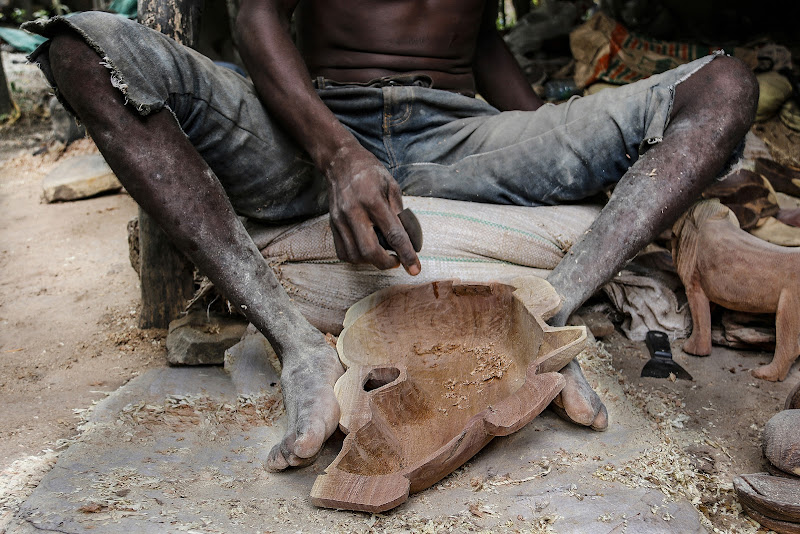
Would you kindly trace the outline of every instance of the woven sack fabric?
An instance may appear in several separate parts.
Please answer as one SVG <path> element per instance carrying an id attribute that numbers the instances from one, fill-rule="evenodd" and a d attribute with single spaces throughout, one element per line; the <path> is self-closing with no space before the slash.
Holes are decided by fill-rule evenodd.
<path id="1" fill-rule="evenodd" d="M 590 225 L 599 213 L 600 207 L 584 205 L 528 207 L 495 205 L 420 197 L 404 197 L 404 206 L 415 213 L 422 227 L 424 243 L 419 255 L 422 267 L 421 275 L 411 277 L 401 268 L 383 272 L 371 266 L 346 264 L 337 259 L 327 215 L 289 226 L 274 228 L 249 227 L 255 242 L 276 273 L 281 283 L 309 321 L 324 332 L 339 333 L 346 310 L 360 299 L 380 289 L 397 284 L 415 284 L 438 280 L 456 278 L 466 281 L 509 281 L 521 275 L 546 276 Z"/>

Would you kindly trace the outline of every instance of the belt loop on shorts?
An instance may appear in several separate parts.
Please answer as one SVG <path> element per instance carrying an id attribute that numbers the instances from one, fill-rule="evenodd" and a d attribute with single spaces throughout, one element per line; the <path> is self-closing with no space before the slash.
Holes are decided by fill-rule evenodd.
<path id="1" fill-rule="evenodd" d="M 325 81 L 324 77 L 320 76 L 317 76 L 312 82 L 313 86 L 317 89 L 323 89 L 325 86 Z"/>

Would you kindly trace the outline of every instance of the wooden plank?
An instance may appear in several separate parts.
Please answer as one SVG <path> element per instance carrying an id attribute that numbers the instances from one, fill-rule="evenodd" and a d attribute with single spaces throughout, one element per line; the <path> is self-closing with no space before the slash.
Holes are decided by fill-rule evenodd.
<path id="1" fill-rule="evenodd" d="M 139 208 L 140 266 L 142 309 L 139 316 L 139 328 L 167 328 L 172 320 L 176 319 L 183 312 L 187 302 L 193 296 L 193 266 L 180 251 L 175 248 L 154 220 Z"/>

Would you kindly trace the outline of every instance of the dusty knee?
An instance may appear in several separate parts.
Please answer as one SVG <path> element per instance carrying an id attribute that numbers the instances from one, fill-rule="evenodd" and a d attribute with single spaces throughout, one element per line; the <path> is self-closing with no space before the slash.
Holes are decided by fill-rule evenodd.
<path id="1" fill-rule="evenodd" d="M 706 66 L 714 90 L 722 97 L 727 99 L 733 107 L 741 109 L 750 121 L 754 118 L 759 96 L 759 87 L 755 75 L 741 60 L 728 56 L 721 56 Z"/>
<path id="2" fill-rule="evenodd" d="M 727 56 L 720 56 L 701 68 L 676 88 L 674 109 L 676 116 L 683 113 L 689 116 L 697 116 L 704 112 L 714 117 L 724 132 L 744 135 L 754 120 L 759 93 L 757 80 L 751 70 L 740 60 Z"/>

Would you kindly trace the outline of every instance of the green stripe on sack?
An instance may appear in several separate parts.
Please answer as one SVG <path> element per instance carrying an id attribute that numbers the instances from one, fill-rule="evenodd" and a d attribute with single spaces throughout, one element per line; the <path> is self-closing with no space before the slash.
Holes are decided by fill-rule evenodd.
<path id="1" fill-rule="evenodd" d="M 539 235 L 522 230 L 497 223 L 491 222 L 473 217 L 445 212 L 425 210 L 420 210 L 414 209 L 415 214 L 437 216 L 448 218 L 459 219 L 477 223 L 488 226 L 521 234 L 527 237 L 535 239 L 552 246 L 563 254 L 566 253 L 559 245 Z"/>
<path id="2" fill-rule="evenodd" d="M 539 267 L 533 267 L 497 259 L 473 258 L 464 258 L 452 257 L 419 255 L 418 258 L 422 261 L 435 261 L 457 263 L 470 263 L 493 264 L 517 266 L 532 268 L 541 268 Z M 346 264 L 348 263 L 337 259 L 335 260 L 309 260 L 297 262 L 286 262 L 289 263 L 320 264 Z"/>
<path id="3" fill-rule="evenodd" d="M 469 258 L 446 257 L 436 256 L 419 256 L 419 260 L 461 263 L 470 263 L 493 264 L 500 264 L 516 266 L 520 266 L 519 264 L 497 259 Z"/>

